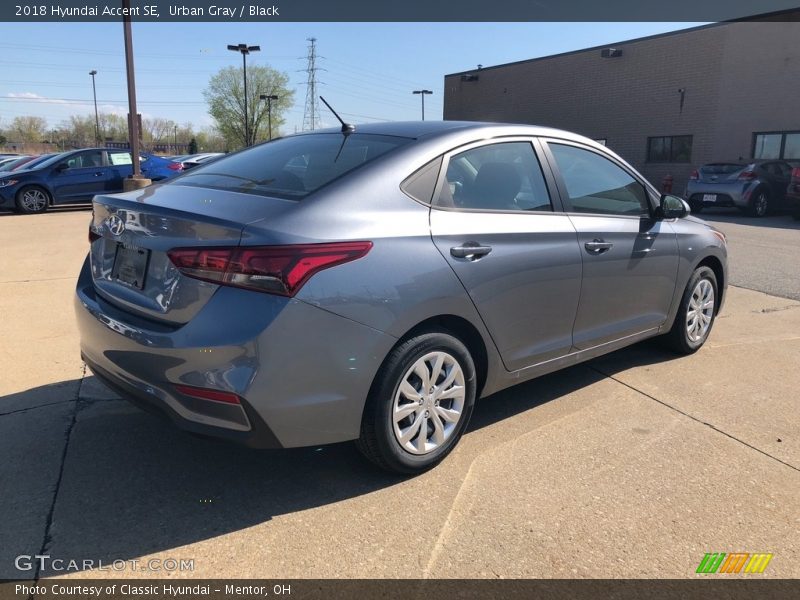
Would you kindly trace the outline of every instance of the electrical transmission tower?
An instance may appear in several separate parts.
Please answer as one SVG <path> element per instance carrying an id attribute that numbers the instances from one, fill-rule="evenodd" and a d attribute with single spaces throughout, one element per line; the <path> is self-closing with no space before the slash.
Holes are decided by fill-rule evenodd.
<path id="1" fill-rule="evenodd" d="M 307 74 L 307 89 L 303 121 L 303 130 L 314 130 L 319 128 L 320 122 L 317 88 L 318 83 L 317 78 L 317 71 L 322 70 L 317 66 L 316 43 L 317 39 L 313 37 L 306 39 L 311 43 L 308 47 L 307 64 L 305 71 Z"/>

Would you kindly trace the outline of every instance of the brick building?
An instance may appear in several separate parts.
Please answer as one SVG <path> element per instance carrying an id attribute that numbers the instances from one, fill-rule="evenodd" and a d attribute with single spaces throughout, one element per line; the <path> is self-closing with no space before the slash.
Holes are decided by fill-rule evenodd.
<path id="1" fill-rule="evenodd" d="M 736 22 L 722 23 L 545 57 L 446 75 L 444 86 L 444 119 L 449 120 L 474 120 L 539 124 L 570 130 L 604 142 L 659 186 L 667 173 L 675 178 L 675 191 L 682 192 L 693 167 L 709 161 L 752 157 L 800 159 L 800 30 L 799 13 L 781 15 L 780 21 Z"/>

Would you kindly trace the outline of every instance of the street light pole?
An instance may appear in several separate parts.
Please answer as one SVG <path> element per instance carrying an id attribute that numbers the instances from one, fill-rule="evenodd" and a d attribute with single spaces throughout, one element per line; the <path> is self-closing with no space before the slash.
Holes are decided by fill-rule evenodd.
<path id="1" fill-rule="evenodd" d="M 95 141 L 98 146 L 100 142 L 99 123 L 99 117 L 97 103 L 96 93 L 95 78 L 97 71 L 92 69 L 89 73 L 92 78 L 93 96 L 94 100 L 95 120 Z"/>
<path id="2" fill-rule="evenodd" d="M 271 108 L 272 100 L 278 100 L 278 96 L 273 94 L 268 95 L 266 94 L 261 94 L 260 97 L 261 100 L 266 100 L 268 104 L 268 130 L 269 140 L 272 141 L 272 135 L 271 112 Z"/>
<path id="3" fill-rule="evenodd" d="M 246 57 L 250 52 L 260 51 L 260 45 L 250 46 L 249 45 L 242 43 L 235 45 L 227 45 L 227 49 L 231 51 L 242 53 L 243 67 L 244 93 L 244 122 L 245 144 L 246 147 L 251 145 L 249 126 L 248 99 L 247 88 Z"/>
<path id="4" fill-rule="evenodd" d="M 179 154 L 178 148 L 177 135 L 177 125 L 175 125 L 174 128 L 174 150 L 176 154 Z"/>
<path id="5" fill-rule="evenodd" d="M 422 121 L 426 120 L 425 119 L 425 105 L 424 101 L 425 95 L 433 94 L 432 90 L 423 89 L 421 90 L 414 90 L 412 93 L 416 95 L 421 95 L 422 105 Z"/>

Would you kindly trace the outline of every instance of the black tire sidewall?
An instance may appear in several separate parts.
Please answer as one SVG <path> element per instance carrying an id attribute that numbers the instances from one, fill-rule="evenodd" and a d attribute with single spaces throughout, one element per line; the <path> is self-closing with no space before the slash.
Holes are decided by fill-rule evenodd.
<path id="1" fill-rule="evenodd" d="M 449 334 L 442 332 L 432 332 L 417 336 L 398 347 L 388 358 L 371 395 L 370 402 L 374 402 L 374 425 L 376 436 L 376 442 L 380 453 L 387 464 L 392 470 L 408 473 L 422 472 L 433 467 L 446 457 L 459 440 L 468 425 L 475 402 L 477 383 L 474 362 L 467 348 L 461 341 Z M 437 350 L 446 352 L 456 358 L 463 370 L 465 381 L 465 402 L 461 420 L 457 429 L 446 443 L 436 450 L 426 455 L 414 455 L 403 449 L 395 437 L 393 429 L 392 412 L 395 395 L 407 371 L 421 356 Z"/>
<path id="2" fill-rule="evenodd" d="M 687 354 L 695 352 L 708 340 L 715 321 L 717 309 L 719 305 L 718 286 L 716 276 L 711 268 L 703 266 L 698 268 L 694 271 L 687 284 L 673 325 L 672 336 L 677 349 Z M 694 290 L 701 279 L 708 279 L 713 286 L 715 307 L 711 322 L 704 338 L 697 342 L 690 341 L 686 329 L 686 317 L 690 300 Z"/>
<path id="3" fill-rule="evenodd" d="M 769 195 L 764 188 L 759 188 L 753 193 L 752 198 L 748 211 L 749 215 L 757 218 L 766 216 L 769 214 L 770 208 Z M 758 214 L 756 206 L 758 200 L 763 194 L 766 205 L 765 212 L 761 215 Z"/>
<path id="4" fill-rule="evenodd" d="M 18 211 L 23 214 L 40 214 L 46 212 L 50 206 L 51 196 L 47 189 L 37 185 L 26 185 L 19 189 L 15 197 L 15 204 Z M 33 189 L 39 190 L 45 194 L 46 198 L 46 202 L 44 208 L 38 211 L 33 211 L 25 209 L 21 201 L 22 195 L 27 191 Z"/>

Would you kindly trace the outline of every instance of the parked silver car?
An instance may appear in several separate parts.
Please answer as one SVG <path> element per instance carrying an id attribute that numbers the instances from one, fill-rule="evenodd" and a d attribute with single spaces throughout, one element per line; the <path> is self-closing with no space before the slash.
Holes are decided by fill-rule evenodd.
<path id="1" fill-rule="evenodd" d="M 613 151 L 578 135 L 541 127 L 448 122 L 372 124 L 294 135 L 226 156 L 166 183 L 126 194 L 96 196 L 89 233 L 91 248 L 78 279 L 76 301 L 82 356 L 97 377 L 136 403 L 161 411 L 186 430 L 262 447 L 292 447 L 355 440 L 365 455 L 385 469 L 414 474 L 434 466 L 450 452 L 467 427 L 476 398 L 660 334 L 679 352 L 693 353 L 706 341 L 724 297 L 727 279 L 725 235 L 690 215 L 682 198 L 660 194 Z"/>
<path id="2" fill-rule="evenodd" d="M 786 207 L 786 189 L 790 179 L 791 167 L 785 160 L 751 160 L 742 161 L 727 161 L 707 164 L 693 171 L 688 182 L 685 195 L 693 212 L 700 213 L 705 207 L 736 207 L 752 217 L 763 217 L 773 209 Z"/>

